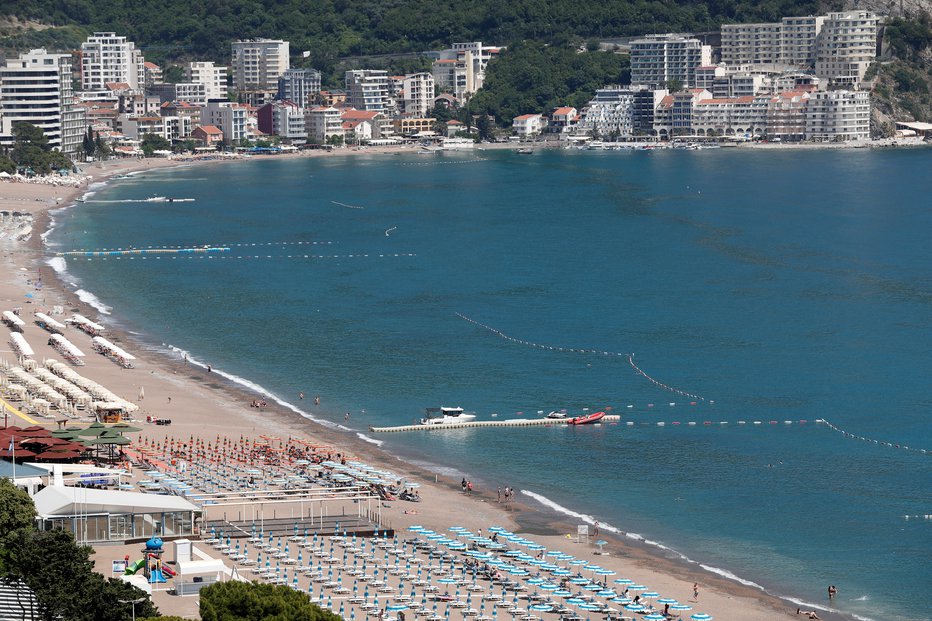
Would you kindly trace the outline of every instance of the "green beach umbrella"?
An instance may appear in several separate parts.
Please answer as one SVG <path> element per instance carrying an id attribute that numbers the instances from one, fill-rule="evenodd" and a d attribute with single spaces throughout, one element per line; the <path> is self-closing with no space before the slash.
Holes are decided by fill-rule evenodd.
<path id="1" fill-rule="evenodd" d="M 77 435 L 87 437 L 96 437 L 107 431 L 107 427 L 101 423 L 95 422 L 86 428 L 77 431 Z"/>

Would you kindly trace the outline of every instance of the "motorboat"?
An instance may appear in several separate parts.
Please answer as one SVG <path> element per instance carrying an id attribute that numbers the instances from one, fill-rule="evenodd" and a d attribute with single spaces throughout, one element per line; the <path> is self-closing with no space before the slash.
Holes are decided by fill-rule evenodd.
<path id="1" fill-rule="evenodd" d="M 596 423 L 606 416 L 604 411 L 600 411 L 598 412 L 592 413 L 568 419 L 566 422 L 569 425 L 583 425 Z"/>
<path id="2" fill-rule="evenodd" d="M 460 407 L 442 407 L 426 408 L 426 417 L 421 419 L 420 424 L 425 425 L 446 425 L 472 421 L 476 418 L 475 414 L 467 413 Z"/>
<path id="3" fill-rule="evenodd" d="M 551 419 L 566 419 L 567 415 L 566 410 L 555 410 L 547 414 L 546 418 Z"/>

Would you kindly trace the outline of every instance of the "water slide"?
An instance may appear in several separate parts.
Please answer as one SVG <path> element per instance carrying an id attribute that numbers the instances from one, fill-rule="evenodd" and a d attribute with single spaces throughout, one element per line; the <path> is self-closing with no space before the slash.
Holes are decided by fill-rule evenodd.
<path id="1" fill-rule="evenodd" d="M 135 562 L 127 566 L 125 573 L 127 575 L 132 575 L 145 566 L 145 559 L 140 559 Z"/>

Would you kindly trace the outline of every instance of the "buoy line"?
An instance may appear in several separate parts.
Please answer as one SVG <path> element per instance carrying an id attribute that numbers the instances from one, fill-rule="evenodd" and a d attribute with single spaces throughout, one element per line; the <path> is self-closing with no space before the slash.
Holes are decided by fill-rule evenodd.
<path id="1" fill-rule="evenodd" d="M 588 354 L 626 358 L 635 372 L 659 387 L 674 393 L 701 401 L 707 401 L 704 397 L 674 387 L 659 381 L 647 374 L 634 363 L 633 353 L 624 353 L 582 348 L 572 348 L 542 344 L 515 338 L 504 333 L 497 329 L 477 321 L 456 311 L 455 314 L 462 319 L 511 342 L 540 349 L 563 352 Z"/>

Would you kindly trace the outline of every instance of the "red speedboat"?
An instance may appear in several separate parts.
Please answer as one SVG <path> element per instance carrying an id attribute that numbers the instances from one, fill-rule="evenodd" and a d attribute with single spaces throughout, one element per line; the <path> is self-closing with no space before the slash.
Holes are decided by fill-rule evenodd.
<path id="1" fill-rule="evenodd" d="M 602 411 L 593 413 L 569 419 L 565 422 L 569 425 L 580 425 L 591 424 L 600 421 L 606 414 Z"/>

